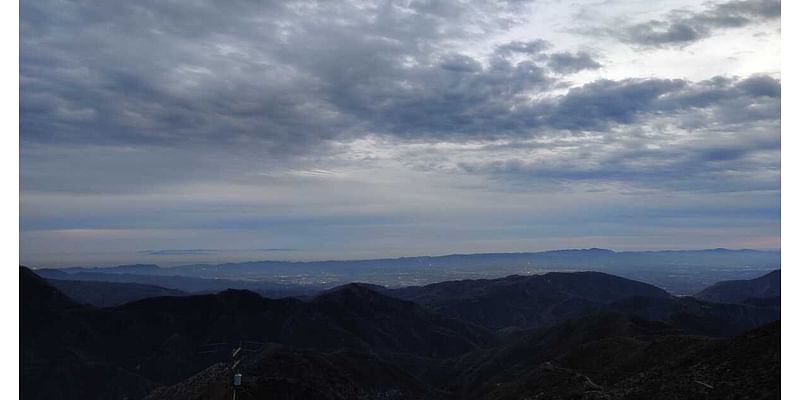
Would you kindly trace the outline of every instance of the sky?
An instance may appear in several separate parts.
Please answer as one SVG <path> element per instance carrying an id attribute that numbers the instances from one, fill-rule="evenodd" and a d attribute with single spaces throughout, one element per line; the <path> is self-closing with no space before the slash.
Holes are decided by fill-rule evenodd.
<path id="1" fill-rule="evenodd" d="M 342 259 L 597 247 L 617 249 L 780 248 L 780 2 L 772 0 L 652 2 L 643 0 L 553 1 L 210 1 L 168 0 L 131 2 L 37 0 L 20 2 L 20 257 L 23 264 L 38 267 L 140 263 L 171 264 L 272 259 L 289 260 Z"/>

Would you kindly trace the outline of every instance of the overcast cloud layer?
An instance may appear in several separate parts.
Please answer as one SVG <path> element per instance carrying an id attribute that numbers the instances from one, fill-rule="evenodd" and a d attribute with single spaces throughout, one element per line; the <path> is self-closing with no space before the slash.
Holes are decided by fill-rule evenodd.
<path id="1" fill-rule="evenodd" d="M 757 0 L 723 2 L 513 1 L 282 2 L 149 1 L 125 2 L 37 0 L 20 4 L 21 258 L 33 266 L 283 259 L 351 258 L 578 247 L 633 249 L 725 247 L 780 248 L 780 2 Z"/>

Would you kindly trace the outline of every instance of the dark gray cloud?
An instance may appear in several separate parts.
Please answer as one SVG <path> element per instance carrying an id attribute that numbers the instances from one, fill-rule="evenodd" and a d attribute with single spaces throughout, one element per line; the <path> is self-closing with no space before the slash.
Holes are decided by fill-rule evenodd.
<path id="1" fill-rule="evenodd" d="M 612 149 L 597 144 L 594 149 L 587 147 L 573 153 L 581 162 L 566 158 L 558 161 L 545 163 L 523 158 L 513 158 L 488 162 L 463 162 L 458 167 L 469 173 L 486 173 L 509 182 L 521 188 L 530 187 L 531 183 L 558 185 L 575 185 L 581 182 L 601 183 L 623 183 L 632 188 L 667 190 L 674 192 L 693 191 L 713 193 L 759 191 L 774 191 L 780 189 L 780 167 L 777 161 L 765 162 L 752 157 L 759 155 L 775 160 L 781 145 L 775 142 L 754 143 L 744 140 L 742 143 L 721 148 L 702 146 L 676 146 L 655 150 L 634 146 Z M 602 155 L 596 152 L 603 148 Z M 537 185 L 531 190 L 539 190 Z"/>
<path id="2" fill-rule="evenodd" d="M 608 31 L 613 36 L 623 41 L 640 46 L 684 46 L 708 37 L 716 30 L 723 29 L 737 28 L 769 20 L 779 19 L 781 15 L 780 0 L 742 0 L 713 5 L 700 12 L 674 11 L 664 20 L 652 20 L 642 23 L 626 26 L 621 29 L 612 29 Z"/>
<path id="3" fill-rule="evenodd" d="M 512 25 L 516 3 L 487 5 L 457 1 L 361 4 L 356 2 L 238 2 L 231 4 L 213 2 L 109 4 L 101 2 L 39 2 L 25 3 L 21 10 L 21 128 L 23 141 L 160 144 L 190 146 L 194 144 L 256 143 L 276 148 L 279 154 L 312 146 L 323 140 L 361 131 L 360 117 L 380 104 L 401 103 L 415 92 L 403 82 L 413 85 L 440 78 L 459 85 L 462 72 L 452 62 L 440 64 L 438 47 L 445 41 L 460 40 Z M 497 67 L 489 72 L 499 85 L 514 86 L 515 82 L 501 81 L 516 78 L 526 81 L 526 66 L 504 75 Z"/>
<path id="4" fill-rule="evenodd" d="M 712 107 L 715 93 L 731 89 L 695 87 L 691 82 L 663 80 L 625 81 L 599 81 L 571 89 L 566 96 L 541 96 L 561 83 L 559 76 L 601 66 L 589 53 L 546 52 L 553 45 L 543 40 L 513 41 L 497 46 L 487 61 L 445 49 L 445 43 L 466 40 L 513 24 L 516 4 L 489 5 L 457 2 L 411 2 L 403 6 L 390 2 L 368 5 L 346 2 L 324 3 L 261 3 L 239 2 L 229 6 L 207 1 L 182 5 L 147 2 L 112 6 L 105 3 L 51 2 L 43 1 L 23 4 L 21 12 L 21 83 L 20 120 L 22 141 L 180 147 L 225 146 L 256 148 L 280 157 L 309 151 L 335 140 L 348 140 L 371 132 L 415 139 L 454 140 L 531 134 L 542 129 L 586 130 L 636 122 L 642 114 L 664 111 L 670 100 L 678 110 L 687 102 L 696 101 L 695 107 Z M 721 5 L 689 19 L 718 23 L 738 15 L 774 16 L 767 3 L 740 2 Z M 735 105 L 729 97 L 716 99 L 735 109 L 715 108 L 721 118 L 775 118 L 774 108 L 751 103 L 757 97 L 746 91 Z M 777 82 L 752 82 L 753 90 L 765 85 L 779 86 Z"/>
<path id="5" fill-rule="evenodd" d="M 201 255 L 219 253 L 221 250 L 213 249 L 166 249 L 164 250 L 143 250 L 138 252 L 141 254 L 156 256 L 187 255 Z"/>
<path id="6" fill-rule="evenodd" d="M 687 82 L 679 80 L 649 79 L 647 80 L 635 80 L 619 81 L 601 80 L 581 87 L 570 89 L 567 94 L 556 100 L 546 116 L 548 125 L 561 129 L 580 130 L 605 130 L 610 123 L 628 124 L 636 122 L 642 114 L 657 111 L 660 97 L 668 94 L 675 93 L 687 86 Z"/>
<path id="7" fill-rule="evenodd" d="M 740 191 L 780 190 L 780 81 L 767 76 L 756 75 L 744 79 L 719 77 L 699 82 L 659 79 L 602 80 L 571 89 L 564 95 L 534 103 L 518 112 L 538 116 L 531 119 L 538 135 L 519 135 L 500 146 L 487 146 L 483 151 L 496 154 L 492 157 L 466 154 L 451 157 L 447 162 L 457 165 L 457 169 L 469 174 L 486 174 L 510 183 L 519 190 L 543 190 L 540 185 L 573 186 L 581 182 L 619 184 L 631 187 L 667 189 L 673 191 L 733 192 Z M 433 153 L 415 163 L 423 169 L 440 170 L 443 164 L 436 159 L 447 158 L 447 154 Z"/>
<path id="8" fill-rule="evenodd" d="M 705 126 L 730 124 L 740 122 L 780 119 L 780 81 L 767 76 L 756 76 L 745 79 L 719 78 L 701 82 L 671 79 L 600 80 L 570 89 L 566 94 L 533 101 L 525 96 L 538 88 L 547 87 L 552 81 L 539 66 L 527 63 L 512 65 L 506 62 L 498 62 L 486 69 L 456 76 L 434 75 L 420 81 L 418 87 L 397 91 L 390 97 L 382 99 L 362 117 L 369 120 L 374 130 L 406 137 L 452 139 L 460 137 L 481 137 L 528 136 L 555 129 L 574 131 L 603 131 L 619 124 L 641 124 L 666 113 L 684 116 L 681 112 L 696 110 Z M 700 123 L 694 118 L 676 123 Z"/>
<path id="9" fill-rule="evenodd" d="M 526 42 L 518 41 L 514 41 L 498 46 L 495 50 L 498 54 L 507 55 L 517 53 L 517 54 L 534 55 L 540 55 L 542 52 L 551 48 L 552 44 L 544 40 L 540 39 Z"/>
<path id="10" fill-rule="evenodd" d="M 780 81 L 767 76 L 754 76 L 743 80 L 719 77 L 710 80 L 695 83 L 683 80 L 650 79 L 638 80 L 634 79 L 619 81 L 602 80 L 572 89 L 545 108 L 546 125 L 556 128 L 574 130 L 606 130 L 613 124 L 629 124 L 645 122 L 642 118 L 646 116 L 653 117 L 669 113 L 681 122 L 680 118 L 687 116 L 681 111 L 704 110 L 703 126 L 723 125 L 740 122 L 768 120 L 780 121 Z"/>
<path id="11" fill-rule="evenodd" d="M 485 59 L 451 49 L 443 44 L 513 24 L 508 5 L 490 9 L 461 3 L 411 4 L 403 9 L 387 4 L 362 10 L 352 3 L 237 3 L 228 8 L 212 3 L 195 3 L 175 8 L 161 2 L 110 7 L 103 4 L 35 2 L 22 5 L 21 93 L 22 189 L 27 193 L 156 193 L 170 187 L 222 181 L 246 185 L 262 183 L 253 174 L 309 165 L 328 167 L 330 145 L 376 134 L 413 142 L 462 142 L 497 139 L 518 147 L 519 141 L 542 136 L 577 136 L 596 131 L 617 143 L 625 140 L 616 131 L 640 127 L 657 131 L 668 125 L 688 130 L 714 129 L 748 138 L 752 130 L 773 129 L 780 120 L 780 81 L 768 76 L 720 77 L 698 82 L 680 79 L 602 79 L 572 87 L 563 93 L 553 92 L 567 83 L 561 75 L 600 66 L 588 53 L 551 52 L 553 45 L 542 40 L 512 41 L 496 45 Z M 583 157 L 552 164 L 532 163 L 515 155 L 508 157 L 487 146 L 488 160 L 469 162 L 457 159 L 462 171 L 535 179 L 658 182 L 673 187 L 690 171 L 700 171 L 703 165 L 739 164 L 771 171 L 771 164 L 746 164 L 741 161 L 748 153 L 733 145 L 690 150 L 691 159 L 678 163 L 680 151 L 637 149 L 649 139 L 634 140 L 633 150 L 605 149 L 608 157 L 582 167 Z M 436 161 L 444 155 L 435 153 L 424 159 L 423 155 L 403 155 L 404 161 L 420 169 L 449 170 Z M 750 188 L 750 182 L 717 177 L 715 181 Z M 669 160 L 671 168 L 636 168 L 663 164 Z M 682 187 L 703 186 L 695 181 Z"/>
<path id="12" fill-rule="evenodd" d="M 531 127 L 531 122 L 523 114 L 515 112 L 514 108 L 527 102 L 527 96 L 530 92 L 547 89 L 553 82 L 544 68 L 528 61 L 513 63 L 501 58 L 494 58 L 490 65 L 473 70 L 454 70 L 446 64 L 439 68 L 423 67 L 408 69 L 401 75 L 374 85 L 362 85 L 360 94 L 364 96 L 358 103 L 340 104 L 343 108 L 367 123 L 372 131 L 408 137 L 428 138 L 467 137 L 484 137 L 522 131 Z"/>
<path id="13" fill-rule="evenodd" d="M 780 190 L 780 139 L 772 133 L 779 130 L 779 125 L 750 124 L 733 128 L 704 128 L 696 130 L 689 136 L 670 130 L 654 135 L 646 129 L 631 127 L 616 130 L 578 142 L 550 143 L 547 147 L 533 146 L 523 150 L 523 146 L 507 150 L 503 156 L 492 159 L 460 160 L 458 168 L 470 174 L 489 174 L 522 190 L 542 190 L 542 185 L 574 187 L 580 183 L 622 185 L 631 189 L 666 190 L 673 193 L 690 192 L 722 193 L 727 192 L 772 191 Z"/>
<path id="14" fill-rule="evenodd" d="M 578 72 L 584 70 L 591 70 L 600 68 L 603 66 L 597 61 L 587 52 L 578 52 L 576 53 L 555 53 L 549 56 L 548 65 L 554 72 L 568 74 Z"/>

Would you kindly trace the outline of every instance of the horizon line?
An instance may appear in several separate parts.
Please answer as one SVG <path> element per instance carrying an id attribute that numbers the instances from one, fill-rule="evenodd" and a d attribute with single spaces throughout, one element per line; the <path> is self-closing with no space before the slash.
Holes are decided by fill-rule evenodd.
<path id="1" fill-rule="evenodd" d="M 600 250 L 616 254 L 633 253 L 685 252 L 720 251 L 728 251 L 781 252 L 781 248 L 766 248 L 762 249 L 750 248 L 728 248 L 724 247 L 691 249 L 636 250 L 618 250 L 594 247 L 586 248 L 566 248 L 532 251 L 487 252 L 469 253 L 450 253 L 435 255 L 421 255 L 375 258 L 329 259 L 307 260 L 287 260 L 269 259 L 212 263 L 191 263 L 168 266 L 163 266 L 153 263 L 142 262 L 111 265 L 79 266 L 63 267 L 28 267 L 34 270 L 43 269 L 77 269 L 82 268 L 93 269 L 151 265 L 167 269 L 191 266 L 221 266 L 235 264 L 262 263 L 266 262 L 300 264 L 336 262 L 348 262 L 394 260 L 421 258 L 439 258 L 459 256 L 504 255 L 537 254 L 568 251 L 595 251 Z M 293 251 L 297 249 L 202 249 L 204 254 L 243 251 Z M 166 250 L 140 250 L 135 253 L 153 255 L 161 255 L 169 253 L 177 255 L 182 251 L 197 251 L 198 249 L 183 250 L 179 249 L 170 249 Z M 29 266 L 21 262 L 20 266 Z M 152 254 L 157 252 L 161 254 Z"/>

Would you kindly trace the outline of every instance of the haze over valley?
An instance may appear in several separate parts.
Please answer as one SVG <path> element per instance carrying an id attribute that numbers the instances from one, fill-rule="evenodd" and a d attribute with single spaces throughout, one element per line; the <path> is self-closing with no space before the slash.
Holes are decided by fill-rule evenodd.
<path id="1" fill-rule="evenodd" d="M 76 280 L 130 282 L 152 284 L 190 292 L 222 290 L 226 288 L 237 288 L 255 290 L 270 297 L 314 292 L 350 282 L 361 282 L 393 287 L 411 286 L 460 279 L 496 278 L 514 274 L 526 275 L 557 271 L 601 271 L 639 280 L 660 286 L 677 295 L 690 295 L 718 281 L 753 278 L 780 267 L 780 251 L 768 251 L 714 249 L 695 251 L 617 252 L 605 249 L 575 249 L 542 252 L 518 253 L 467 254 L 432 257 L 409 257 L 393 259 L 356 260 L 310 262 L 258 261 L 212 265 L 201 264 L 166 267 L 140 264 L 106 267 L 74 267 L 58 269 L 36 269 L 44 277 L 62 280 Z"/>

